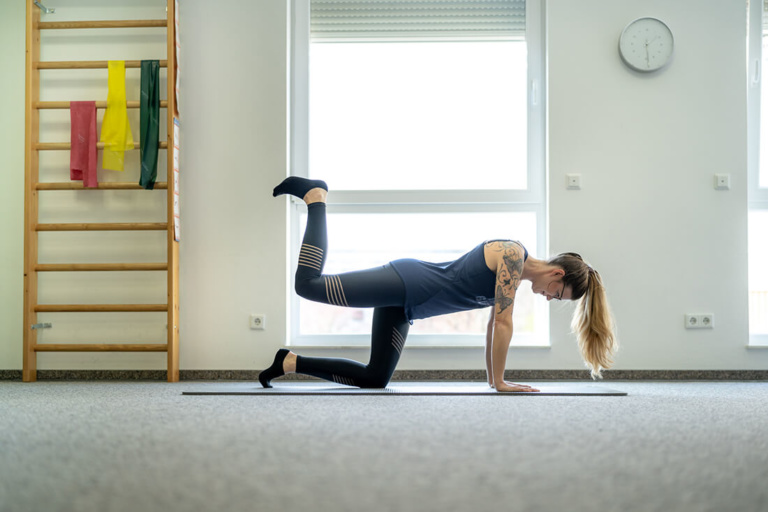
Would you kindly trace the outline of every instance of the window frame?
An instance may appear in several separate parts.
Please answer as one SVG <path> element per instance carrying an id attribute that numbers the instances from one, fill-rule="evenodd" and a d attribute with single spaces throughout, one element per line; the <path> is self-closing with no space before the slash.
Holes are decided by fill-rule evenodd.
<path id="1" fill-rule="evenodd" d="M 537 247 L 530 249 L 537 254 L 547 254 L 546 133 L 546 87 L 544 2 L 540 0 L 528 0 L 526 4 L 526 37 L 528 56 L 527 92 L 528 98 L 528 162 L 526 190 L 336 190 L 329 198 L 327 213 L 363 213 L 532 212 L 536 215 Z M 290 141 L 289 154 L 290 174 L 307 177 L 309 173 L 309 92 L 310 0 L 291 0 L 289 22 L 289 72 L 290 101 L 288 137 Z M 289 345 L 296 347 L 367 347 L 370 343 L 370 335 L 299 335 L 299 297 L 292 291 L 289 295 Z M 485 344 L 485 334 L 469 335 L 451 335 L 451 342 L 446 342 L 446 335 L 411 334 L 408 347 L 477 347 Z M 291 276 L 295 274 L 303 227 L 299 225 L 299 218 L 306 209 L 303 201 L 291 197 L 289 217 L 289 239 L 288 250 Z M 536 301 L 537 335 L 515 335 L 512 346 L 550 347 L 549 336 L 549 308 L 541 301 Z"/>
<path id="2" fill-rule="evenodd" d="M 768 155 L 760 155 L 761 104 L 763 100 L 761 96 L 762 80 L 762 49 L 763 41 L 768 35 L 764 28 L 763 16 L 768 16 L 763 10 L 763 2 L 751 0 L 749 4 L 748 47 L 747 70 L 748 98 L 748 174 L 748 209 L 750 213 L 756 211 L 768 211 L 768 188 L 759 188 L 760 158 L 768 158 Z M 749 347 L 768 347 L 768 334 L 760 334 L 749 332 Z"/>

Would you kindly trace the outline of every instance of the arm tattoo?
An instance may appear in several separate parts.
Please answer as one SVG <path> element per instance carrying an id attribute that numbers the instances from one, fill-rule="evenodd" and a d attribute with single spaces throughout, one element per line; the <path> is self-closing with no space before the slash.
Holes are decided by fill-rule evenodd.
<path id="1" fill-rule="evenodd" d="M 518 244 L 509 242 L 502 242 L 498 250 L 503 251 L 502 258 L 503 263 L 497 271 L 497 285 L 495 301 L 497 306 L 497 313 L 501 313 L 514 304 L 514 295 L 520 283 L 523 267 L 523 259 Z"/>
<path id="2" fill-rule="evenodd" d="M 497 285 L 496 295 L 495 297 L 495 301 L 499 309 L 499 312 L 503 312 L 505 310 L 514 303 L 514 299 L 511 298 L 505 295 L 503 288 L 499 285 Z"/>
<path id="3" fill-rule="evenodd" d="M 523 262 L 519 255 L 504 253 L 503 258 L 504 262 L 507 268 L 512 275 L 515 281 L 515 290 L 519 285 L 520 276 L 522 272 Z"/>

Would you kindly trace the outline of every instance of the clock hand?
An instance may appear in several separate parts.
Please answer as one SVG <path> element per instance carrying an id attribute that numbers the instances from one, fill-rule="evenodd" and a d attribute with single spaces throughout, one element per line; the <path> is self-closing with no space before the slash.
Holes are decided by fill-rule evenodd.
<path id="1" fill-rule="evenodd" d="M 646 57 L 647 66 L 650 68 L 650 58 L 649 54 L 648 45 L 649 43 L 646 41 L 645 45 Z"/>

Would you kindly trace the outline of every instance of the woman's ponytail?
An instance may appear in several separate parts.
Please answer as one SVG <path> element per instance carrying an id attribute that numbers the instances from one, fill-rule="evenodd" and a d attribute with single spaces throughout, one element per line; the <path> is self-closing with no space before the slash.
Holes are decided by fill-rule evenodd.
<path id="1" fill-rule="evenodd" d="M 606 294 L 600 275 L 597 271 L 589 267 L 588 288 L 577 304 L 572 320 L 572 328 L 577 337 L 579 348 L 586 365 L 590 368 L 592 379 L 602 378 L 601 371 L 609 368 L 613 365 L 613 355 L 619 347 L 615 336 L 613 320 Z"/>
<path id="2" fill-rule="evenodd" d="M 571 287 L 573 300 L 578 300 L 573 316 L 571 326 L 577 337 L 579 348 L 586 366 L 591 370 L 592 379 L 602 378 L 601 372 L 613 365 L 613 356 L 619 347 L 614 331 L 614 324 L 605 289 L 599 273 L 583 261 L 580 255 L 573 253 L 563 253 L 548 261 L 549 264 L 559 266 L 565 270 L 563 280 L 566 285 Z"/>

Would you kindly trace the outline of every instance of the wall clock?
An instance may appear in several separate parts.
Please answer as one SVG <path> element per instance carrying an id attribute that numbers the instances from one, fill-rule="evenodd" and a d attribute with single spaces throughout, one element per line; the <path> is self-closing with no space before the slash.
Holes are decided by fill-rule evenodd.
<path id="1" fill-rule="evenodd" d="M 624 28 L 619 39 L 619 52 L 624 63 L 632 69 L 641 72 L 652 72 L 660 69 L 666 65 L 672 57 L 674 46 L 674 40 L 672 32 L 666 24 L 660 20 L 652 17 L 644 17 L 633 21 Z"/>

